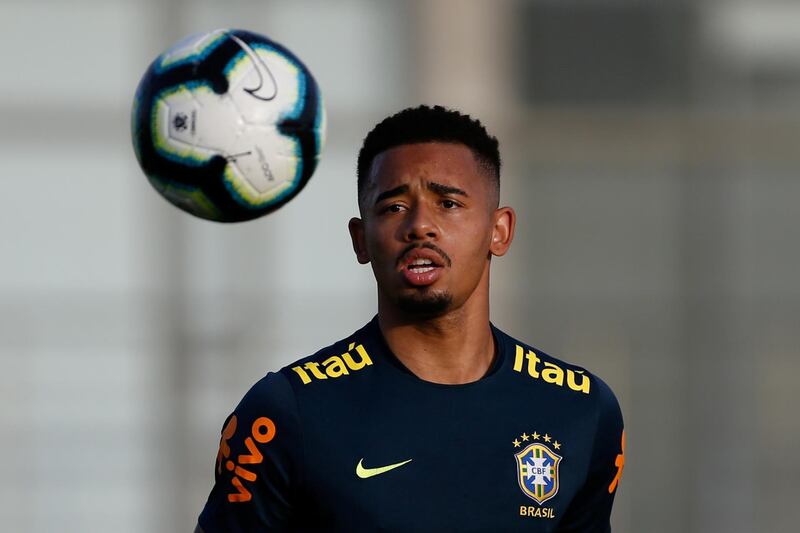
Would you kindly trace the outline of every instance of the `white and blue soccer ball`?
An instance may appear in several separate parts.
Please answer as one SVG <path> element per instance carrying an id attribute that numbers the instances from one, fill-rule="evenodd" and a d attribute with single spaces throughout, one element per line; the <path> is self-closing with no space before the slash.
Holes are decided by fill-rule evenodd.
<path id="1" fill-rule="evenodd" d="M 187 37 L 156 58 L 144 75 L 137 89 L 132 110 L 132 134 L 135 153 L 144 172 L 157 191 L 174 205 L 201 218 L 223 222 L 243 221 L 260 217 L 282 206 L 300 192 L 315 171 L 325 140 L 325 111 L 318 86 L 310 72 L 291 51 L 263 36 L 242 30 L 224 29 Z"/>

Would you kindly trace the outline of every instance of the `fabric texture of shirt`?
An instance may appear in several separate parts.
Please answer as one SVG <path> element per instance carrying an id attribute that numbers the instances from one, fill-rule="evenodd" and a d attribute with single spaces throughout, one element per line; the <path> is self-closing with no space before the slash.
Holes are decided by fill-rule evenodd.
<path id="1" fill-rule="evenodd" d="M 481 380 L 461 385 L 444 385 L 422 381 L 402 365 L 385 343 L 376 318 L 354 334 L 257 382 L 224 423 L 215 469 L 215 484 L 198 521 L 204 532 L 285 531 L 512 531 L 605 533 L 610 531 L 610 514 L 624 460 L 623 422 L 618 403 L 608 385 L 582 368 L 562 362 L 491 327 L 497 352 L 489 372 Z"/>

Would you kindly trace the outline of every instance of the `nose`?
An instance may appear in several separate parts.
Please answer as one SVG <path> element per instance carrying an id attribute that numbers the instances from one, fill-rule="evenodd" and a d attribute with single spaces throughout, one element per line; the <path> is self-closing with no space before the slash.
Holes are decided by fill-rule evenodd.
<path id="1" fill-rule="evenodd" d="M 434 240 L 438 238 L 439 234 L 439 229 L 431 213 L 425 206 L 418 203 L 408 211 L 403 229 L 404 234 L 403 237 L 406 242 L 412 242 L 420 240 Z"/>

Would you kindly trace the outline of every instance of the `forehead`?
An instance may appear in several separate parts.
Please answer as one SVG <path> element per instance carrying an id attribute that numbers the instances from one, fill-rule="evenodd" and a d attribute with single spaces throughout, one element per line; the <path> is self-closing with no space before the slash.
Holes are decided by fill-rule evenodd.
<path id="1" fill-rule="evenodd" d="M 365 186 L 365 192 L 379 191 L 408 183 L 414 180 L 430 181 L 455 186 L 476 194 L 487 189 L 489 178 L 479 165 L 471 149 L 463 144 L 435 142 L 428 142 L 396 146 L 380 153 L 373 159 Z"/>

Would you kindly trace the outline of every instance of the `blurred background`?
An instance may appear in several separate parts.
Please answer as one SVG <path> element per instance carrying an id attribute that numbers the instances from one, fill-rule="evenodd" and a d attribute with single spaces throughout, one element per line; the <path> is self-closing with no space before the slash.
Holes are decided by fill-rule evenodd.
<path id="1" fill-rule="evenodd" d="M 262 375 L 356 330 L 375 313 L 375 289 L 370 269 L 356 264 L 345 228 L 356 211 L 355 158 L 363 135 L 384 116 L 417 103 L 443 103 L 479 116 L 499 138 L 504 162 L 502 202 L 516 207 L 520 220 L 511 254 L 493 264 L 493 321 L 503 329 L 554 355 L 590 368 L 612 385 L 622 405 L 628 432 L 628 457 L 613 516 L 615 532 L 790 532 L 800 523 L 800 420 L 796 398 L 800 388 L 800 248 L 800 2 L 772 0 L 456 0 L 376 1 L 0 0 L 0 179 L 4 191 L 0 222 L 0 519 L 3 531 L 139 532 L 191 531 L 209 493 L 221 425 L 246 390 Z M 138 168 L 129 140 L 129 112 L 135 86 L 151 60 L 180 36 L 221 27 L 242 27 L 266 34 L 295 51 L 313 71 L 323 90 L 329 115 L 328 146 L 314 178 L 295 200 L 266 219 L 222 226 L 186 216 L 158 197 Z"/>

